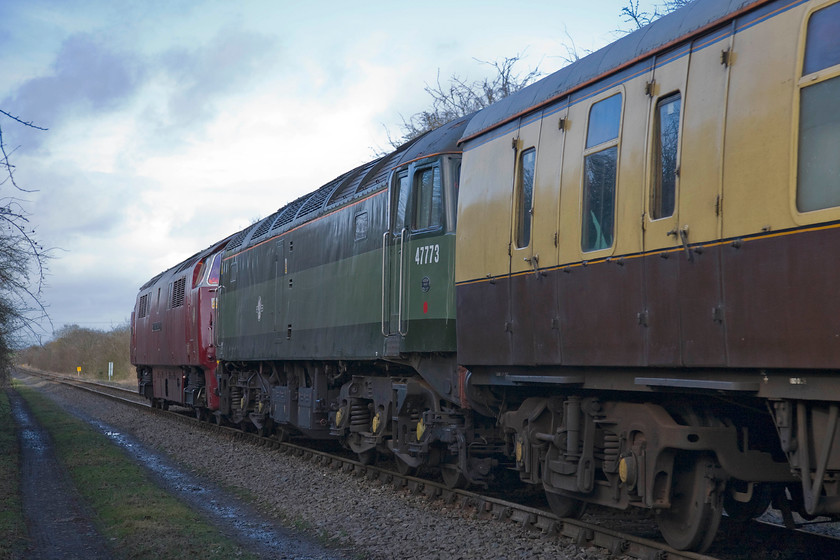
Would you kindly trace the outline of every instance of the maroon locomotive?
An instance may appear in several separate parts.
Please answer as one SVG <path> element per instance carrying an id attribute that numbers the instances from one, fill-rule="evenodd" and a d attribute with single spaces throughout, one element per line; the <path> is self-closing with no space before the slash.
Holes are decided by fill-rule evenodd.
<path id="1" fill-rule="evenodd" d="M 167 408 L 171 403 L 195 408 L 197 416 L 219 408 L 216 372 L 216 347 L 214 341 L 215 314 L 221 256 L 221 252 L 228 240 L 224 239 L 149 280 L 140 290 L 131 319 L 131 362 L 137 366 L 139 389 L 156 407 Z"/>

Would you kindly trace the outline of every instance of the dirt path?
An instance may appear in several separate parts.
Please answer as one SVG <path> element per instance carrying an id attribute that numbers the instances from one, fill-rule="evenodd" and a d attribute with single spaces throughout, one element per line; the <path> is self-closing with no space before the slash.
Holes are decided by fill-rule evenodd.
<path id="1" fill-rule="evenodd" d="M 11 406 L 13 418 L 18 430 L 21 454 L 21 488 L 24 513 L 31 543 L 24 557 L 43 560 L 84 559 L 107 559 L 113 556 L 91 520 L 90 514 L 83 505 L 65 470 L 57 462 L 50 437 L 31 414 L 24 401 L 16 391 L 10 389 L 7 393 Z"/>

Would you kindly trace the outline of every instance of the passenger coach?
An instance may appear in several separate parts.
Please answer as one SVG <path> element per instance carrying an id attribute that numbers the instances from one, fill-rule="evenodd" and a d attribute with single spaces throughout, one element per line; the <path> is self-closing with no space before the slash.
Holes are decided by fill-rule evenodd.
<path id="1" fill-rule="evenodd" d="M 704 549 L 712 540 L 724 502 L 730 514 L 750 516 L 768 504 L 767 485 L 788 485 L 798 509 L 807 515 L 840 513 L 838 422 L 840 347 L 839 267 L 835 258 L 840 242 L 840 4 L 822 1 L 777 1 L 711 0 L 694 2 L 483 111 L 471 120 L 465 135 L 457 237 L 458 362 L 471 371 L 470 385 L 499 397 L 499 413 L 523 479 L 544 485 L 558 513 L 574 513 L 580 500 L 622 507 L 638 505 L 655 509 L 665 536 L 674 547 Z"/>

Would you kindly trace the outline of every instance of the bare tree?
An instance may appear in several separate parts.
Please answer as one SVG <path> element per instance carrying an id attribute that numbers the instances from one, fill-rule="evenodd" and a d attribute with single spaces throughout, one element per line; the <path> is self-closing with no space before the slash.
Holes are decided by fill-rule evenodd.
<path id="1" fill-rule="evenodd" d="M 619 31 L 622 33 L 628 33 L 645 26 L 662 16 L 667 14 L 692 2 L 694 0 L 664 0 L 661 5 L 654 7 L 653 12 L 644 11 L 640 9 L 640 0 L 627 0 L 627 5 L 621 8 L 620 14 L 625 24 L 630 25 L 630 29 L 623 29 Z"/>
<path id="2" fill-rule="evenodd" d="M 0 109 L 0 188 L 6 187 L 0 191 L 0 385 L 6 382 L 15 350 L 26 335 L 37 337 L 36 323 L 40 320 L 48 317 L 41 299 L 46 273 L 46 263 L 49 257 L 48 252 L 39 243 L 24 208 L 25 200 L 21 197 L 30 192 L 20 187 L 15 178 L 15 167 L 9 157 L 15 152 L 4 141 L 2 124 L 8 120 L 15 125 L 41 130 L 45 129 Z"/>
<path id="3" fill-rule="evenodd" d="M 52 340 L 42 345 L 32 346 L 19 352 L 17 356 L 18 362 L 43 370 L 65 373 L 77 373 L 77 366 L 82 368 L 81 372 L 83 376 L 107 379 L 108 363 L 113 362 L 115 378 L 127 379 L 133 376 L 135 370 L 130 362 L 130 325 L 126 323 L 106 331 L 98 330 L 72 325 L 67 325 L 56 331 Z"/>
<path id="4" fill-rule="evenodd" d="M 662 5 L 663 15 L 682 7 L 687 5 L 695 0 L 665 0 Z"/>
<path id="5" fill-rule="evenodd" d="M 621 8 L 620 14 L 625 24 L 630 25 L 631 29 L 623 31 L 628 33 L 637 29 L 644 27 L 660 16 L 658 9 L 655 8 L 653 12 L 642 11 L 639 6 L 640 0 L 627 0 L 627 5 Z"/>
<path id="6" fill-rule="evenodd" d="M 566 38 L 562 45 L 566 51 L 566 55 L 560 55 L 560 57 L 567 65 L 578 61 L 584 56 L 591 54 L 592 51 L 584 49 L 582 55 L 579 50 L 572 35 L 569 32 L 566 26 L 564 24 L 563 31 Z"/>
<path id="7" fill-rule="evenodd" d="M 417 113 L 406 120 L 403 116 L 399 138 L 394 138 L 386 127 L 388 142 L 393 149 L 406 142 L 457 118 L 470 114 L 516 92 L 537 80 L 542 75 L 538 67 L 523 73 L 515 69 L 521 58 L 520 54 L 492 62 L 476 60 L 493 68 L 492 76 L 475 82 L 454 74 L 446 84 L 442 83 L 439 72 L 434 85 L 426 84 L 425 90 L 432 98 L 431 108 Z M 661 16 L 688 4 L 694 0 L 665 0 L 651 12 L 640 10 L 640 0 L 627 0 L 627 5 L 621 9 L 620 14 L 625 24 L 629 24 L 630 29 L 621 29 L 617 33 L 627 33 L 645 26 Z M 581 56 L 569 31 L 564 28 L 566 54 L 560 57 L 567 63 L 573 63 L 590 52 L 584 51 Z M 384 150 L 373 150 L 378 155 L 384 155 Z"/>
<path id="8" fill-rule="evenodd" d="M 492 67 L 492 75 L 481 80 L 471 81 L 454 74 L 446 84 L 442 83 L 439 71 L 435 85 L 426 84 L 425 90 L 432 98 L 432 104 L 430 109 L 416 113 L 408 119 L 403 118 L 403 122 L 400 128 L 400 138 L 394 139 L 388 131 L 389 144 L 395 148 L 408 141 L 458 118 L 472 113 L 512 94 L 533 82 L 541 75 L 538 67 L 523 73 L 516 68 L 521 59 L 521 54 L 491 62 L 474 59 L 479 63 Z"/>

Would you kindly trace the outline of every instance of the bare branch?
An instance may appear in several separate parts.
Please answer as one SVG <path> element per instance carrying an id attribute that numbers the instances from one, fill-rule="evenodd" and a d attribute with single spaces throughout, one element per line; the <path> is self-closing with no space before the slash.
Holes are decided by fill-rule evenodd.
<path id="1" fill-rule="evenodd" d="M 592 52 L 588 50 L 583 50 L 583 55 L 581 55 L 575 42 L 572 36 L 564 24 L 563 33 L 565 35 L 566 39 L 562 45 L 566 51 L 566 55 L 562 55 L 559 57 L 568 64 L 576 62 Z"/>
<path id="2" fill-rule="evenodd" d="M 393 149 L 427 132 L 485 107 L 518 91 L 536 80 L 541 74 L 538 66 L 524 74 L 516 72 L 516 65 L 521 59 L 521 54 L 491 62 L 475 59 L 478 63 L 492 67 L 491 76 L 480 80 L 472 81 L 457 75 L 452 75 L 446 83 L 442 82 L 439 69 L 434 84 L 426 84 L 425 89 L 432 99 L 431 108 L 417 113 L 407 119 L 401 116 L 401 136 L 395 140 L 386 128 L 389 143 Z"/>
<path id="3" fill-rule="evenodd" d="M 649 24 L 660 16 L 656 8 L 652 13 L 640 10 L 640 0 L 627 0 L 627 5 L 622 8 L 620 14 L 624 22 L 633 25 L 632 29 L 626 32 L 641 28 Z"/>
<path id="4" fill-rule="evenodd" d="M 36 232 L 31 226 L 24 205 L 25 201 L 17 197 L 3 196 L 0 200 L 0 386 L 4 383 L 13 358 L 13 351 L 24 339 L 41 339 L 37 328 L 43 320 L 49 321 L 47 310 L 41 299 L 45 285 L 46 264 L 50 257 L 49 252 L 37 241 Z M 10 184 L 19 192 L 29 193 L 34 192 L 20 187 L 15 178 L 15 167 L 10 158 L 17 149 L 9 149 L 5 143 L 2 126 L 0 128 L 0 187 Z M 46 129 L 0 109 L 0 118 L 5 117 L 15 124 L 42 131 Z"/>
<path id="5" fill-rule="evenodd" d="M 47 131 L 48 129 L 36 125 L 31 121 L 25 121 L 20 118 L 9 113 L 1 109 L 0 108 L 0 113 L 13 120 L 28 127 L 43 131 Z"/>

